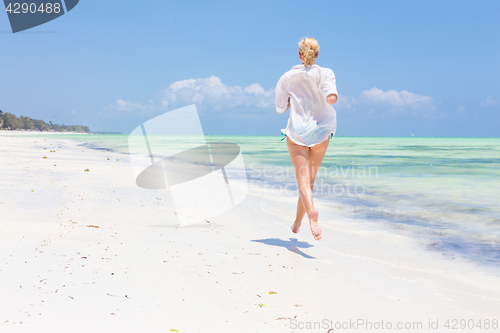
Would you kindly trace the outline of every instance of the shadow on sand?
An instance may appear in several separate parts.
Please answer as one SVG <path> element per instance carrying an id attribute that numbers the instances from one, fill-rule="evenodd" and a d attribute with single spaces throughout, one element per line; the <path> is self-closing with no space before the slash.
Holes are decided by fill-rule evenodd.
<path id="1" fill-rule="evenodd" d="M 259 242 L 268 245 L 283 247 L 308 259 L 317 259 L 314 257 L 306 254 L 298 248 L 309 248 L 314 246 L 306 242 L 299 241 L 295 238 L 290 238 L 289 241 L 276 238 L 269 238 L 271 239 L 251 240 L 254 242 Z"/>

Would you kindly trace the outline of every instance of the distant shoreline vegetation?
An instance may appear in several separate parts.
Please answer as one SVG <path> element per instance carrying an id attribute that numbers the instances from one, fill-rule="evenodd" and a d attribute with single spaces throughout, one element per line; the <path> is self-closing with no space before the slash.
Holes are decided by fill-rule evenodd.
<path id="1" fill-rule="evenodd" d="M 0 130 L 30 130 L 34 131 L 55 132 L 66 132 L 89 133 L 90 131 L 89 126 L 75 125 L 65 125 L 53 124 L 51 121 L 47 124 L 45 121 L 22 116 L 18 118 L 16 115 L 9 113 L 5 113 L 0 110 Z"/>

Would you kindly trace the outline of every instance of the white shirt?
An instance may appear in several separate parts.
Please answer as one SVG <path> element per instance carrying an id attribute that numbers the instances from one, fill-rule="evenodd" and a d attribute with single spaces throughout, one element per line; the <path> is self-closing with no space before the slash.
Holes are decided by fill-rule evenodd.
<path id="1" fill-rule="evenodd" d="M 334 72 L 328 68 L 323 68 L 317 65 L 307 66 L 307 68 L 302 64 L 291 67 L 293 68 L 283 75 L 278 82 L 275 91 L 276 111 L 281 114 L 286 111 L 288 103 L 288 98 L 290 98 L 290 115 L 286 129 L 280 130 L 286 135 L 296 144 L 310 147 L 320 143 L 328 139 L 331 134 L 335 135 L 336 127 L 336 113 L 333 107 L 327 103 L 326 97 L 331 94 L 337 94 L 336 83 Z"/>

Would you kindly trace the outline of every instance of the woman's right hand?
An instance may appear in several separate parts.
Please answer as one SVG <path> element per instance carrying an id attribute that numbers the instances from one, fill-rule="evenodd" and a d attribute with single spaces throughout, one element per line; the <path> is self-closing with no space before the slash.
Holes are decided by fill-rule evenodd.
<path id="1" fill-rule="evenodd" d="M 332 105 L 336 103 L 337 99 L 337 95 L 335 94 L 331 94 L 326 97 L 326 99 L 328 104 Z"/>

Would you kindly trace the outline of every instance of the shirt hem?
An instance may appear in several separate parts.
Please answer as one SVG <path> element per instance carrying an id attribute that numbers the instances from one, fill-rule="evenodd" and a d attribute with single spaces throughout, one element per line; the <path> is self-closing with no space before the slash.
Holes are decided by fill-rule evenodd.
<path id="1" fill-rule="evenodd" d="M 330 137 L 332 133 L 334 137 L 335 136 L 335 132 L 331 132 L 327 135 L 325 139 L 324 139 L 319 142 L 315 143 L 311 145 L 307 145 L 303 143 L 298 142 L 289 135 L 284 131 L 281 132 L 286 135 L 286 137 L 290 139 L 292 142 L 300 146 L 309 147 L 309 148 L 322 143 L 330 138 Z"/>

